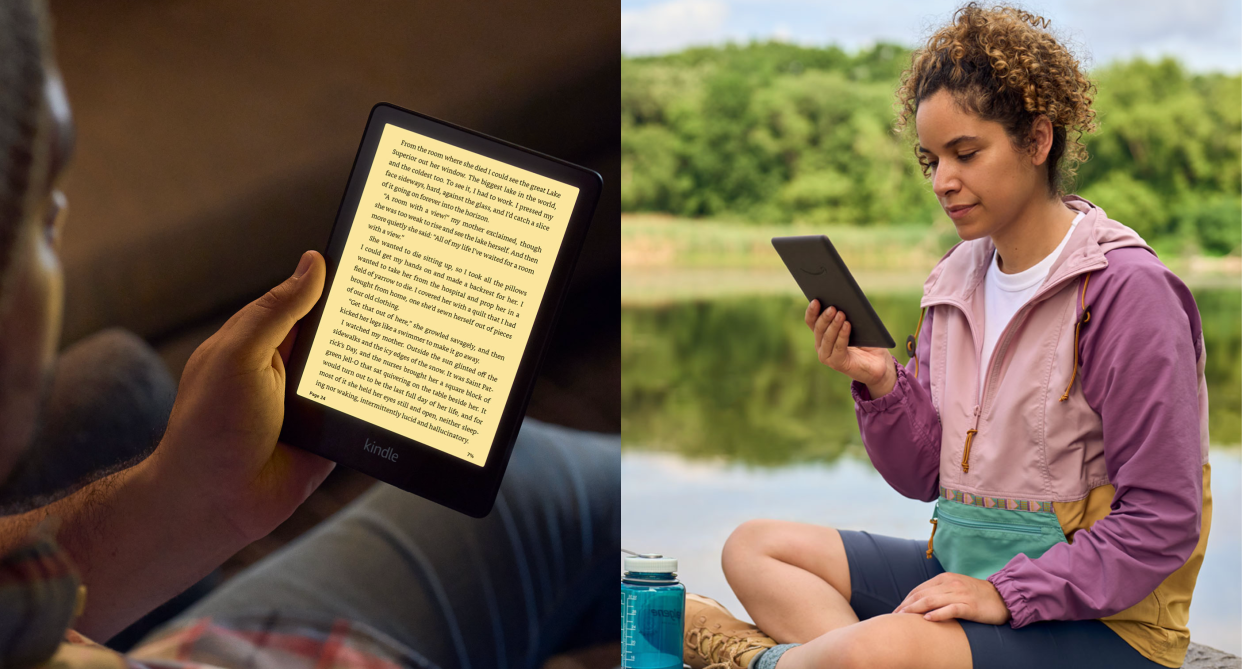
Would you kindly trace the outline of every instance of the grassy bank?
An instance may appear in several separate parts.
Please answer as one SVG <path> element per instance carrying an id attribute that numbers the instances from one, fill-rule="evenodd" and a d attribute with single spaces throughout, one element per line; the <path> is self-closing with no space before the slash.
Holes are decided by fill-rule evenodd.
<path id="1" fill-rule="evenodd" d="M 653 304 L 739 295 L 798 294 L 797 288 L 769 242 L 773 236 L 827 234 L 862 286 L 868 291 L 918 293 L 927 274 L 948 249 L 960 240 L 947 219 L 933 226 L 897 226 L 875 227 L 841 226 L 762 226 L 660 215 L 622 215 L 622 304 Z M 1242 280 L 1242 258 L 1177 255 L 1164 251 L 1160 259 L 1193 288 L 1237 288 Z"/>

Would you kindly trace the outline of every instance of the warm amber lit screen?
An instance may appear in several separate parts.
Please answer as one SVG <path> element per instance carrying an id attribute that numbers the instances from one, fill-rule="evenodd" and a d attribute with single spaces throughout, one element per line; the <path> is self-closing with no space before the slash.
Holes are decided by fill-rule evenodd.
<path id="1" fill-rule="evenodd" d="M 384 128 L 296 394 L 482 466 L 490 449 L 578 192 L 577 188 L 389 124 Z"/>

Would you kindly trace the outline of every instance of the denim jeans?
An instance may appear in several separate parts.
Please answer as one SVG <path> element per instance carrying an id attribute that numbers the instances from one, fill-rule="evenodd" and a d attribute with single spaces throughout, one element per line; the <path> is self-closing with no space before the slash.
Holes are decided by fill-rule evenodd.
<path id="1" fill-rule="evenodd" d="M 221 586 L 168 624 L 174 625 L 199 617 L 270 612 L 338 616 L 366 623 L 441 667 L 536 668 L 557 651 L 619 639 L 616 593 L 620 522 L 619 439 L 526 420 L 522 427 L 493 512 L 482 520 L 473 519 L 381 482 L 319 526 Z"/>
<path id="2" fill-rule="evenodd" d="M 582 432 L 527 419 L 522 425 L 494 510 L 485 519 L 473 519 L 381 482 L 323 523 L 228 581 L 146 637 L 198 617 L 282 613 L 321 618 L 341 617 L 367 624 L 440 667 L 538 668 L 548 656 L 573 648 L 619 640 L 617 561 L 620 529 L 620 436 Z M 51 414 L 62 417 L 48 423 L 41 442 L 58 450 L 66 442 L 92 443 L 107 453 L 93 472 L 71 474 L 74 481 L 90 479 L 110 470 L 107 460 L 131 464 L 150 453 L 171 409 L 171 378 L 156 354 L 133 335 L 114 330 L 86 339 L 67 350 L 55 372 L 58 379 L 48 400 Z"/>

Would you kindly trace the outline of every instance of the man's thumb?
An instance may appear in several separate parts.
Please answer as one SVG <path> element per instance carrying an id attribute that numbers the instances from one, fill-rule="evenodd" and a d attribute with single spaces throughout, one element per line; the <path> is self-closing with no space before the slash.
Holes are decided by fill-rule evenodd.
<path id="1" fill-rule="evenodd" d="M 253 356 L 256 361 L 268 361 L 294 325 L 312 309 L 322 293 L 326 275 L 326 265 L 321 255 L 314 251 L 306 251 L 293 275 L 241 310 L 238 314 L 237 332 L 239 343 L 246 351 L 247 357 Z"/>

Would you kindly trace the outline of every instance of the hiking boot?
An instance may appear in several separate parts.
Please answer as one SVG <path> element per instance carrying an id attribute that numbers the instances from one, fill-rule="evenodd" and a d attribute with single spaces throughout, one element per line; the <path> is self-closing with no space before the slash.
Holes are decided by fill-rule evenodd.
<path id="1" fill-rule="evenodd" d="M 687 593 L 685 605 L 685 629 L 683 651 L 683 661 L 693 669 L 748 669 L 748 665 L 756 652 L 773 646 L 777 643 L 753 625 L 736 619 L 723 605 L 709 598 Z"/>

